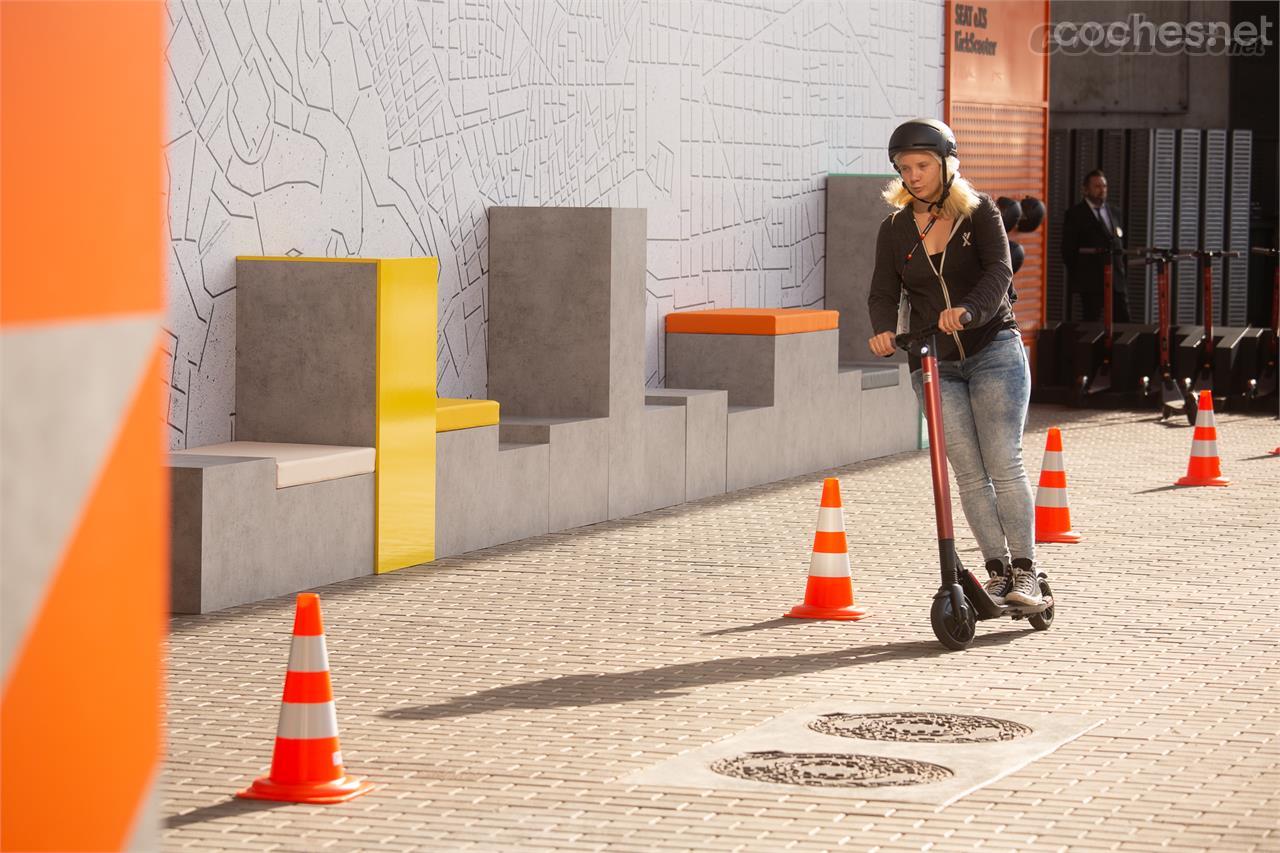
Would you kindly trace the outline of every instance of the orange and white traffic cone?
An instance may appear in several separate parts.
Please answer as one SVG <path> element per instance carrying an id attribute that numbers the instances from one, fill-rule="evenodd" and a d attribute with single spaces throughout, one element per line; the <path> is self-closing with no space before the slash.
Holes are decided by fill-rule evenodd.
<path id="1" fill-rule="evenodd" d="M 1080 534 L 1072 530 L 1067 493 L 1067 486 L 1060 429 L 1052 426 L 1048 433 L 1035 504 L 1035 542 L 1040 543 L 1078 543 L 1082 538 Z"/>
<path id="2" fill-rule="evenodd" d="M 373 783 L 345 775 L 339 742 L 337 721 L 330 680 L 329 667 L 318 596 L 314 593 L 298 594 L 291 650 L 270 774 L 259 778 L 247 789 L 236 794 L 242 798 L 317 804 L 337 803 L 351 799 L 372 790 Z"/>
<path id="3" fill-rule="evenodd" d="M 1186 475 L 1178 480 L 1175 485 L 1184 486 L 1227 486 L 1230 482 L 1222 477 L 1219 457 L 1216 442 L 1216 429 L 1213 408 L 1212 392 L 1206 389 L 1200 392 L 1191 452 Z"/>
<path id="4" fill-rule="evenodd" d="M 826 478 L 824 482 L 804 603 L 797 605 L 785 616 L 795 618 L 843 620 L 859 620 L 868 615 L 865 611 L 855 608 L 850 567 L 838 478 Z"/>

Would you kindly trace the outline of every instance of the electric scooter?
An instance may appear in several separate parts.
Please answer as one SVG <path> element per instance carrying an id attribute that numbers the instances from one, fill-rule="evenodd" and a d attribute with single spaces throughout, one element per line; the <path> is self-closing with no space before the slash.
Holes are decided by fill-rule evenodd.
<path id="1" fill-rule="evenodd" d="M 1171 348 L 1171 321 L 1170 265 L 1174 260 L 1190 256 L 1176 254 L 1170 249 L 1148 248 L 1139 251 L 1146 264 L 1155 264 L 1157 285 L 1159 357 L 1158 369 L 1160 374 L 1158 389 L 1152 381 L 1152 376 L 1143 376 L 1142 381 L 1145 397 L 1159 393 L 1161 401 L 1161 421 L 1178 412 L 1184 413 L 1189 423 L 1194 425 L 1197 413 L 1197 402 L 1189 387 L 1189 382 L 1180 385 L 1174 377 Z"/>
<path id="2" fill-rule="evenodd" d="M 1112 375 L 1111 371 L 1114 334 L 1113 305 L 1114 301 L 1113 268 L 1116 255 L 1123 254 L 1123 250 L 1108 248 L 1086 248 L 1079 248 L 1080 254 L 1102 254 L 1107 256 L 1103 271 L 1103 323 L 1102 358 L 1093 374 L 1085 373 L 1078 378 L 1079 393 L 1084 397 L 1110 390 L 1112 386 Z"/>
<path id="3" fill-rule="evenodd" d="M 1280 263 L 1277 263 L 1273 275 L 1273 288 L 1270 344 L 1266 362 L 1258 377 L 1253 381 L 1250 395 L 1255 399 L 1265 398 L 1277 391 L 1277 364 L 1280 353 Z M 1270 247 L 1251 247 L 1251 253 L 1276 258 L 1280 255 L 1280 250 Z"/>
<path id="4" fill-rule="evenodd" d="M 941 405 L 941 392 L 936 350 L 937 325 L 933 325 L 917 333 L 897 335 L 895 341 L 899 348 L 917 353 L 922 360 L 924 407 L 930 446 L 930 458 L 941 571 L 941 585 L 933 600 L 929 618 L 935 634 L 945 648 L 958 651 L 967 648 L 974 639 L 977 621 L 1003 617 L 1026 619 L 1035 630 L 1046 630 L 1052 625 L 1055 611 L 1054 598 L 1046 574 L 1036 571 L 1043 599 L 1040 605 L 996 604 L 973 574 L 962 566 L 955 545 Z M 968 323 L 972 317 L 966 312 L 961 322 Z"/>
<path id="5" fill-rule="evenodd" d="M 1199 365 L 1192 389 L 1196 393 L 1205 390 L 1213 391 L 1215 338 L 1214 331 L 1215 304 L 1213 290 L 1212 262 L 1213 258 L 1241 257 L 1242 253 L 1238 251 L 1212 250 L 1200 250 L 1186 253 L 1186 257 L 1200 258 L 1202 291 L 1203 340 L 1201 345 Z M 1220 389 L 1220 395 L 1226 393 L 1228 389 Z"/>

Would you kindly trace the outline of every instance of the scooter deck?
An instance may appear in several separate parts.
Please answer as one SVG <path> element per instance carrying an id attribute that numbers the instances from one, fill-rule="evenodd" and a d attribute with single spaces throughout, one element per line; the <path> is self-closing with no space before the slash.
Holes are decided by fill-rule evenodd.
<path id="1" fill-rule="evenodd" d="M 974 610 L 976 618 L 981 621 L 1005 617 L 1015 619 L 1023 618 L 1041 613 L 1053 607 L 1054 599 L 1052 595 L 1045 595 L 1040 604 L 1028 606 L 1014 603 L 998 604 L 992 599 L 971 571 L 960 566 L 958 576 L 962 589 Z M 938 590 L 938 596 L 949 594 L 945 586 Z M 1043 574 L 1038 577 L 1044 578 Z"/>
<path id="2" fill-rule="evenodd" d="M 1000 605 L 1001 609 L 1000 616 L 1005 616 L 1013 618 L 1022 618 L 1044 612 L 1053 606 L 1054 601 L 1052 596 L 1045 596 L 1040 604 L 1031 606 L 1019 604 L 1010 604 Z"/>

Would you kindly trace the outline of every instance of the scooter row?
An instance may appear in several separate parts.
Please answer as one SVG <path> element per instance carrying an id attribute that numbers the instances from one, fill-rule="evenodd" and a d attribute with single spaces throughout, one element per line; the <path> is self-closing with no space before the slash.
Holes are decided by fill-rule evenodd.
<path id="1" fill-rule="evenodd" d="M 1212 267 L 1214 259 L 1243 256 L 1243 252 L 1216 250 L 1177 252 L 1159 247 L 1132 250 L 1084 249 L 1080 251 L 1134 257 L 1156 268 L 1158 321 L 1155 325 L 1112 322 L 1112 263 L 1104 264 L 1103 321 L 1088 323 L 1059 323 L 1042 330 L 1037 341 L 1037 377 L 1033 400 L 1082 406 L 1135 407 L 1157 404 L 1162 419 L 1182 414 L 1194 425 L 1197 392 L 1207 389 L 1213 392 L 1216 407 L 1270 410 L 1276 407 L 1278 349 L 1280 345 L 1280 266 L 1274 274 L 1271 327 L 1216 327 Z M 1173 326 L 1170 274 L 1172 263 L 1197 261 L 1201 271 L 1201 326 Z M 1277 249 L 1256 246 L 1250 252 L 1275 258 Z"/>

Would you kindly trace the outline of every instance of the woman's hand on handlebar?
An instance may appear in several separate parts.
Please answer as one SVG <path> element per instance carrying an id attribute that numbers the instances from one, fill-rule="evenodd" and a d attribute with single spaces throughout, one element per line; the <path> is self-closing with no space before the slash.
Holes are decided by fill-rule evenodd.
<path id="1" fill-rule="evenodd" d="M 947 334 L 961 331 L 970 318 L 968 309 L 960 307 L 943 310 L 938 317 L 938 328 L 940 332 Z"/>
<path id="2" fill-rule="evenodd" d="M 869 347 L 874 354 L 881 357 L 891 356 L 895 350 L 894 333 L 890 332 L 883 332 L 869 339 Z"/>

